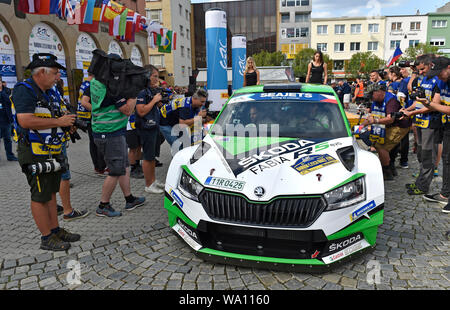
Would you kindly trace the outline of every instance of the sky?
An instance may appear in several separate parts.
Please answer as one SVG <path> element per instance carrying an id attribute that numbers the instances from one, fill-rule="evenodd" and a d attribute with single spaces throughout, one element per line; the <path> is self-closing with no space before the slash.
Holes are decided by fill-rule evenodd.
<path id="1" fill-rule="evenodd" d="M 376 16 L 401 15 L 415 15 L 418 9 L 422 15 L 423 14 L 435 12 L 437 8 L 441 7 L 446 4 L 449 0 L 312 0 L 312 18 L 338 17 L 349 16 L 349 17 Z M 214 2 L 239 1 L 240 0 L 191 0 L 191 3 Z"/>

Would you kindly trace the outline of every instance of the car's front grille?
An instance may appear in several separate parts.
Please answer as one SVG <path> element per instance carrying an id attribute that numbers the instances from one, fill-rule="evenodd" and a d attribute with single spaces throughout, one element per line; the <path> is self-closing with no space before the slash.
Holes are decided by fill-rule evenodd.
<path id="1" fill-rule="evenodd" d="M 209 217 L 215 220 L 242 224 L 272 226 L 283 227 L 295 227 L 302 228 L 310 226 L 320 215 L 324 210 L 326 206 L 324 200 L 320 197 L 294 197 L 296 198 L 285 197 L 276 199 L 268 203 L 259 203 L 247 201 L 244 197 L 232 194 L 215 192 L 216 191 L 205 190 L 200 194 L 199 199 L 202 205 Z"/>

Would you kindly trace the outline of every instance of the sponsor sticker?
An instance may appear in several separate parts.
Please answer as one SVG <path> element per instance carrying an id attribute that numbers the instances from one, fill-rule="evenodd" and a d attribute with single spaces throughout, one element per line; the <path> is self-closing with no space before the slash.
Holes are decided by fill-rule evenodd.
<path id="1" fill-rule="evenodd" d="M 350 214 L 350 220 L 353 221 L 357 219 L 364 214 L 365 214 L 376 207 L 374 200 L 372 200 L 372 201 L 365 205 L 357 209 Z"/>
<path id="2" fill-rule="evenodd" d="M 222 178 L 209 176 L 205 181 L 205 185 L 208 186 L 226 189 L 234 190 L 238 191 L 242 191 L 244 187 L 245 183 L 245 182 L 241 181 L 233 180 Z"/>
<path id="3" fill-rule="evenodd" d="M 182 199 L 178 196 L 178 194 L 172 189 L 171 188 L 170 195 L 179 206 L 181 208 L 182 208 L 184 203 L 183 203 Z"/>
<path id="4" fill-rule="evenodd" d="M 173 228 L 175 232 L 177 232 L 184 241 L 195 250 L 197 251 L 203 247 L 193 239 L 179 224 L 179 222 L 172 227 Z"/>
<path id="5" fill-rule="evenodd" d="M 295 164 L 291 166 L 293 168 L 302 175 L 305 175 L 309 173 L 322 168 L 339 162 L 338 160 L 331 156 L 327 154 L 321 154 L 317 155 L 310 155 L 300 158 Z"/>
<path id="6" fill-rule="evenodd" d="M 351 245 L 344 249 L 340 251 L 330 255 L 322 258 L 323 262 L 327 264 L 329 264 L 335 262 L 348 256 L 356 252 L 365 248 L 369 247 L 371 245 L 364 239 L 360 241 Z"/>

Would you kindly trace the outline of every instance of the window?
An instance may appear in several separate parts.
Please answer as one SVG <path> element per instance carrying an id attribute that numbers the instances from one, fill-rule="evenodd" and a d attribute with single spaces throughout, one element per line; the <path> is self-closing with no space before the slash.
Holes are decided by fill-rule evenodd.
<path id="1" fill-rule="evenodd" d="M 326 25 L 318 25 L 317 28 L 317 34 L 322 35 L 326 35 L 327 33 L 328 26 Z"/>
<path id="2" fill-rule="evenodd" d="M 368 51 L 377 51 L 378 49 L 378 42 L 368 42 Z"/>
<path id="3" fill-rule="evenodd" d="M 379 31 L 379 24 L 369 24 L 368 27 L 369 33 L 378 33 Z"/>
<path id="4" fill-rule="evenodd" d="M 435 46 L 445 46 L 445 38 L 432 38 L 430 41 L 430 45 Z"/>
<path id="5" fill-rule="evenodd" d="M 179 4 L 179 13 L 180 17 L 182 14 L 183 8 L 181 4 Z"/>
<path id="6" fill-rule="evenodd" d="M 295 5 L 295 0 L 287 0 L 287 6 L 290 7 L 294 7 Z"/>
<path id="7" fill-rule="evenodd" d="M 189 39 L 190 39 L 190 30 L 188 29 L 186 29 L 186 38 Z"/>
<path id="8" fill-rule="evenodd" d="M 333 61 L 333 71 L 340 71 L 344 70 L 344 60 L 337 60 Z"/>
<path id="9" fill-rule="evenodd" d="M 419 40 L 410 40 L 409 43 L 409 47 L 414 47 L 418 46 L 419 42 L 420 44 Z"/>
<path id="10" fill-rule="evenodd" d="M 351 33 L 354 34 L 360 34 L 361 32 L 361 24 L 352 24 L 351 27 Z"/>
<path id="11" fill-rule="evenodd" d="M 401 31 L 402 29 L 402 23 L 400 22 L 393 22 L 391 25 L 391 30 L 394 31 Z"/>
<path id="12" fill-rule="evenodd" d="M 190 59 L 191 56 L 191 52 L 190 48 L 187 48 L 187 55 Z"/>
<path id="13" fill-rule="evenodd" d="M 180 27 L 180 35 L 184 37 L 184 28 L 181 24 Z"/>
<path id="14" fill-rule="evenodd" d="M 162 23 L 162 10 L 149 10 L 148 12 L 148 16 L 150 20 L 158 21 L 158 22 Z"/>
<path id="15" fill-rule="evenodd" d="M 345 25 L 335 25 L 335 34 L 344 34 L 345 32 Z"/>
<path id="16" fill-rule="evenodd" d="M 154 65 L 155 67 L 160 68 L 164 67 L 164 55 L 150 55 L 150 64 Z"/>
<path id="17" fill-rule="evenodd" d="M 308 22 L 309 20 L 309 14 L 299 13 L 295 13 L 295 22 Z"/>
<path id="18" fill-rule="evenodd" d="M 360 51 L 360 42 L 351 42 L 350 45 L 350 51 Z"/>
<path id="19" fill-rule="evenodd" d="M 401 41 L 399 40 L 391 40 L 390 43 L 390 48 L 391 50 L 395 50 L 398 47 L 400 47 Z"/>
<path id="20" fill-rule="evenodd" d="M 420 30 L 421 26 L 421 22 L 411 22 L 410 25 L 410 30 Z"/>
<path id="21" fill-rule="evenodd" d="M 309 6 L 309 0 L 301 0 L 301 6 Z"/>
<path id="22" fill-rule="evenodd" d="M 181 66 L 181 72 L 183 77 L 185 77 L 186 76 L 185 67 L 186 66 Z"/>
<path id="23" fill-rule="evenodd" d="M 307 27 L 304 27 L 300 28 L 300 36 L 303 37 L 308 37 L 309 33 L 309 28 Z"/>
<path id="24" fill-rule="evenodd" d="M 286 31 L 286 37 L 289 38 L 294 38 L 295 36 L 295 28 L 287 28 Z"/>
<path id="25" fill-rule="evenodd" d="M 186 18 L 188 21 L 190 17 L 190 14 L 188 10 L 186 8 L 185 12 Z"/>
<path id="26" fill-rule="evenodd" d="M 345 43 L 335 43 L 334 46 L 334 51 L 337 52 L 343 52 L 344 50 Z"/>
<path id="27" fill-rule="evenodd" d="M 327 43 L 317 43 L 317 50 L 324 52 L 327 52 Z"/>
<path id="28" fill-rule="evenodd" d="M 286 23 L 290 22 L 290 13 L 281 13 L 281 21 L 282 23 Z"/>
<path id="29" fill-rule="evenodd" d="M 433 20 L 432 23 L 432 28 L 446 28 L 447 26 L 447 21 L 445 20 Z"/>
<path id="30" fill-rule="evenodd" d="M 183 44 L 180 48 L 181 56 L 184 57 L 185 55 L 184 48 Z"/>

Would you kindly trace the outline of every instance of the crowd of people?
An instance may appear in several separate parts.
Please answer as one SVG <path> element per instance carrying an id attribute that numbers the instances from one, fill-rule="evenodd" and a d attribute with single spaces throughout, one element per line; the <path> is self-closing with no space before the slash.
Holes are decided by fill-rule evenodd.
<path id="1" fill-rule="evenodd" d="M 89 151 L 95 173 L 105 177 L 95 215 L 103 217 L 118 217 L 123 213 L 114 209 L 109 201 L 118 183 L 125 201 L 123 210 L 130 211 L 145 204 L 145 197 L 136 197 L 131 193 L 130 178 L 143 179 L 145 192 L 153 194 L 164 194 L 164 183 L 155 178 L 161 144 L 166 140 L 171 147 L 184 134 L 189 137 L 189 145 L 195 143 L 193 131 L 194 124 L 202 125 L 208 120 L 205 107 L 208 94 L 202 87 L 187 97 L 186 89 L 179 87 L 170 88 L 160 80 L 157 68 L 151 65 L 145 67 L 149 73 L 149 84 L 134 98 L 110 95 L 105 84 L 95 79 L 91 73 L 80 87 L 79 101 L 76 115 L 69 112 L 58 83 L 61 79 L 59 70 L 64 70 L 53 54 L 35 54 L 27 68 L 31 70 L 31 78 L 16 84 L 12 92 L 0 83 L 0 132 L 4 142 L 8 160 L 18 161 L 30 187 L 32 215 L 41 234 L 41 248 L 54 251 L 67 250 L 72 242 L 79 240 L 81 236 L 60 228 L 57 215 L 64 214 L 63 219 L 68 221 L 88 216 L 89 211 L 73 209 L 70 202 L 70 171 L 66 145 L 78 127 L 85 126 L 89 139 Z M 411 195 L 422 195 L 426 200 L 445 204 L 443 212 L 450 212 L 448 201 L 450 190 L 450 137 L 449 58 L 432 55 L 418 56 L 414 63 L 405 63 L 383 70 L 375 70 L 370 73 L 370 81 L 366 82 L 358 78 L 352 86 L 345 81 L 331 82 L 345 109 L 349 108 L 351 102 L 356 103 L 365 116 L 360 128 L 366 127 L 371 129 L 360 135 L 371 151 L 378 153 L 383 170 L 383 176 L 386 181 L 394 180 L 397 175 L 395 161 L 400 152 L 400 167 L 408 169 L 409 136 L 412 131 L 414 139 L 414 151 L 420 164 L 420 170 L 414 183 L 406 184 L 407 193 Z M 316 53 L 308 69 L 309 82 L 327 84 L 326 68 L 320 53 Z M 259 85 L 259 74 L 253 59 L 249 58 L 244 80 L 247 85 Z M 438 193 L 430 193 L 430 186 L 442 156 L 442 190 Z M 13 154 L 11 146 L 11 123 L 14 123 L 14 135 L 18 142 L 17 157 Z M 57 206 L 56 193 L 60 194 L 62 206 Z"/>

